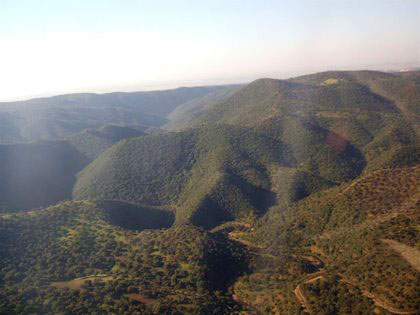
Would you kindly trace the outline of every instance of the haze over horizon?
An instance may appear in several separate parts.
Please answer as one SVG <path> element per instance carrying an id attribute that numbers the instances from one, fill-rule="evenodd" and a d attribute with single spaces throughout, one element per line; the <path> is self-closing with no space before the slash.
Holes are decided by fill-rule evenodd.
<path id="1" fill-rule="evenodd" d="M 2 0 L 0 4 L 0 83 L 2 87 L 0 101 L 4 101 L 75 92 L 103 92 L 159 89 L 183 86 L 247 82 L 262 77 L 286 78 L 294 75 L 327 70 L 376 69 L 381 70 L 420 65 L 420 2 L 411 0 L 401 1 L 376 0 L 367 2 L 353 1 L 235 1 L 102 1 L 96 0 L 87 2 L 79 0 L 64 3 L 50 0 L 42 1 L 16 1 Z"/>

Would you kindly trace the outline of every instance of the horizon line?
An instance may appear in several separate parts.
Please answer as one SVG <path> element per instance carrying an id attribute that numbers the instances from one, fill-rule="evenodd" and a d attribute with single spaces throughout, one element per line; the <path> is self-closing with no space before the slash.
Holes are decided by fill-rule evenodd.
<path id="1" fill-rule="evenodd" d="M 269 76 L 271 75 L 251 76 L 254 78 L 240 79 L 226 79 L 218 80 L 214 79 L 196 80 L 186 80 L 176 83 L 169 82 L 142 84 L 135 84 L 118 87 L 97 87 L 76 89 L 66 92 L 67 91 L 52 93 L 44 93 L 29 95 L 18 97 L 18 96 L 6 99 L 0 99 L 0 103 L 12 103 L 40 99 L 63 96 L 87 94 L 102 95 L 117 93 L 156 92 L 179 89 L 182 88 L 189 88 L 217 86 L 244 85 L 262 78 L 268 78 L 280 80 L 286 80 L 302 76 L 327 72 L 341 72 L 364 71 L 373 71 L 387 73 L 395 73 L 416 71 L 420 71 L 420 65 L 405 66 L 407 67 L 402 66 L 392 69 L 392 66 L 385 67 L 380 67 L 383 69 L 378 69 L 378 66 L 364 67 L 350 69 L 346 69 L 346 67 L 328 70 L 310 71 L 296 71 L 292 76 L 292 72 L 288 75 L 279 75 Z M 191 82 L 190 86 L 187 82 Z"/>

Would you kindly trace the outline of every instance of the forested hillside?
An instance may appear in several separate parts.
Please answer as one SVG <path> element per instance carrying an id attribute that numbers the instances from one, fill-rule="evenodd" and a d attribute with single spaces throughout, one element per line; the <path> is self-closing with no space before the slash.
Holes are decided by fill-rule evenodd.
<path id="1" fill-rule="evenodd" d="M 263 214 L 275 201 L 275 197 L 271 190 L 271 170 L 293 170 L 281 177 L 283 183 L 294 181 L 293 187 L 287 193 L 294 194 L 296 199 L 302 198 L 311 192 L 358 175 L 363 167 L 362 156 L 350 145 L 342 152 L 336 152 L 323 140 L 328 136 L 323 131 L 302 124 L 298 126 L 310 138 L 318 139 L 318 146 L 309 147 L 305 146 L 305 151 L 288 147 L 280 140 L 252 130 L 248 128 L 220 125 L 215 128 L 205 128 L 193 129 L 183 132 L 137 138 L 120 142 L 101 156 L 79 174 L 77 183 L 74 190 L 74 197 L 78 199 L 114 199 L 170 207 L 177 210 L 177 222 L 193 222 L 201 226 L 213 227 L 225 221 L 250 215 Z M 303 137 L 301 141 L 310 141 Z"/>
<path id="2" fill-rule="evenodd" d="M 418 160 L 419 118 L 416 112 L 420 106 L 418 72 L 398 74 L 364 71 L 354 72 L 327 72 L 297 78 L 285 81 L 281 80 L 263 79 L 255 81 L 210 110 L 197 124 L 227 123 L 261 129 L 275 136 L 284 129 L 290 129 L 291 122 L 298 120 L 308 122 L 317 128 L 322 128 L 331 135 L 327 140 L 337 151 L 346 148 L 344 138 L 362 153 L 367 164 L 366 170 L 407 163 L 410 157 L 415 164 Z M 387 93 L 377 91 L 379 85 L 383 86 L 401 84 L 401 81 L 406 82 L 405 86 L 410 92 L 403 96 L 394 90 L 383 88 Z M 295 146 L 301 145 L 302 133 L 289 132 L 285 141 Z"/>
<path id="3" fill-rule="evenodd" d="M 74 190 L 74 196 L 79 199 L 116 199 L 177 208 L 177 222 L 194 222 L 202 226 L 201 220 L 210 227 L 231 219 L 253 214 L 263 214 L 274 199 L 273 191 L 277 194 L 277 202 L 289 203 L 300 199 L 312 193 L 354 178 L 362 173 L 382 168 L 417 164 L 419 152 L 416 125 L 406 119 L 394 102 L 372 92 L 369 88 L 351 80 L 337 79 L 333 76 L 327 85 L 324 81 L 307 83 L 266 79 L 255 81 L 214 106 L 196 122 L 196 128 L 176 133 L 163 134 L 121 142 L 87 167 L 80 175 Z M 329 73 L 320 75 L 322 81 Z"/>
<path id="4" fill-rule="evenodd" d="M 90 313 L 143 314 L 419 314 L 418 280 L 420 276 L 420 217 L 419 72 L 387 73 L 368 71 L 331 71 L 284 80 L 260 79 L 244 86 L 227 86 L 223 88 L 199 88 L 191 98 L 177 95 L 184 89 L 163 93 L 164 101 L 148 94 L 153 117 L 168 117 L 172 122 L 160 121 L 148 135 L 144 126 L 107 123 L 70 135 L 63 141 L 0 145 L 0 278 L 0 314 L 86 314 Z M 5 124 L 10 132 L 6 141 L 23 141 L 19 129 Z M 116 94 L 130 109 L 137 108 L 125 95 Z M 114 106 L 104 102 L 104 111 Z"/>
<path id="5" fill-rule="evenodd" d="M 44 314 L 71 313 L 167 314 L 198 313 L 228 313 L 240 308 L 227 294 L 228 283 L 245 267 L 246 261 L 243 247 L 220 235 L 212 234 L 192 226 L 185 225 L 165 230 L 132 230 L 120 224 L 120 218 L 113 213 L 115 205 L 99 205 L 87 201 L 75 202 L 66 202 L 36 212 L 0 215 L 0 258 L 0 313 Z M 156 210 L 142 208 L 142 213 L 129 221 L 150 229 L 156 226 L 145 224 L 143 216 L 151 217 Z M 122 216 L 127 215 L 126 209 L 119 207 Z"/>
<path id="6" fill-rule="evenodd" d="M 239 279 L 235 286 L 235 296 L 262 312 L 294 314 L 303 309 L 314 314 L 350 314 L 355 312 L 361 314 L 371 314 L 377 312 L 384 314 L 418 314 L 418 281 L 420 269 L 420 242 L 418 230 L 420 199 L 420 166 L 412 167 L 407 167 L 375 171 L 356 180 L 315 194 L 287 208 L 274 207 L 254 227 L 243 232 L 229 233 L 234 237 L 252 247 L 259 258 L 255 263 L 254 272 Z"/>

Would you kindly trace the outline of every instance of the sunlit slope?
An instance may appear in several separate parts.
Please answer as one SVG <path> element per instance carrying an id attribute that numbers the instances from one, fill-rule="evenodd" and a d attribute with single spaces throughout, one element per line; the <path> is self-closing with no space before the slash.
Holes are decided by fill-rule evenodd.
<path id="1" fill-rule="evenodd" d="M 418 118 L 415 113 L 419 109 L 418 76 L 406 74 L 405 76 L 378 72 L 357 71 L 355 72 L 326 72 L 285 80 L 260 79 L 244 87 L 232 96 L 213 107 L 196 124 L 208 124 L 225 123 L 251 127 L 266 131 L 272 136 L 280 136 L 282 141 L 294 146 L 301 141 L 302 133 L 286 132 L 292 121 L 303 122 L 332 135 L 326 139 L 338 150 L 342 150 L 345 143 L 349 143 L 363 155 L 368 170 L 397 165 L 405 165 L 416 160 L 399 159 L 403 156 L 418 156 Z M 398 82 L 399 86 L 410 91 L 403 95 L 397 87 L 388 88 L 386 84 L 398 84 L 394 82 Z M 374 84 L 381 85 L 386 93 L 379 93 Z M 316 141 L 311 143 L 317 145 Z"/>
<path id="2" fill-rule="evenodd" d="M 322 85 L 346 81 L 356 82 L 367 87 L 374 93 L 390 100 L 398 107 L 400 111 L 406 115 L 413 114 L 419 115 L 420 107 L 420 71 L 411 71 L 395 73 L 387 73 L 375 71 L 330 71 L 326 72 L 302 76 L 291 80 L 297 82 L 314 85 Z"/>
<path id="3" fill-rule="evenodd" d="M 50 205 L 64 199 L 70 199 L 72 188 L 76 180 L 75 175 L 79 171 L 88 163 L 88 160 L 72 146 L 64 142 L 43 142 L 28 144 L 4 145 L 0 145 L 0 207 L 4 210 L 21 210 Z"/>
<path id="4" fill-rule="evenodd" d="M 150 220 L 164 210 L 118 204 L 108 204 L 80 201 L 61 203 L 49 208 L 16 214 L 0 214 L 0 313 L 23 313 L 54 314 L 66 312 L 77 313 L 119 313 L 123 312 L 139 314 L 174 313 L 228 313 L 238 308 L 227 292 L 228 285 L 244 268 L 247 261 L 242 247 L 222 236 L 213 234 L 191 226 L 183 226 L 162 230 L 152 224 Z M 138 228 L 121 224 L 121 217 L 128 217 L 131 224 L 136 224 Z M 30 290 L 31 298 L 26 295 Z"/>
<path id="5" fill-rule="evenodd" d="M 324 141 L 327 135 L 321 131 L 302 124 L 299 130 L 306 132 L 311 139 L 317 139 L 319 143 L 315 147 L 301 146 L 297 149 L 286 145 L 280 141 L 257 131 L 247 128 L 223 125 L 193 129 L 184 132 L 145 136 L 120 142 L 109 149 L 80 173 L 74 192 L 74 197 L 78 199 L 99 199 L 126 200 L 146 204 L 171 206 L 177 209 L 177 222 L 193 222 L 199 225 L 211 227 L 224 221 L 252 214 L 261 214 L 275 202 L 274 194 L 271 190 L 272 182 L 272 171 L 281 168 L 292 168 L 299 174 L 303 173 L 319 179 L 322 183 L 317 186 L 307 188 L 299 197 L 321 188 L 343 180 L 357 176 L 363 164 L 357 152 L 348 144 L 349 148 L 340 153 Z M 305 182 L 303 175 L 300 182 Z"/>
<path id="6" fill-rule="evenodd" d="M 113 144 L 121 140 L 144 135 L 145 133 L 139 130 L 133 128 L 120 126 L 107 125 L 97 129 L 87 129 L 79 133 L 73 134 L 66 138 L 67 141 L 73 145 L 77 150 L 91 160 L 93 160 Z"/>
<path id="7" fill-rule="evenodd" d="M 234 286 L 237 297 L 261 312 L 289 314 L 303 313 L 304 310 L 318 314 L 349 313 L 350 309 L 366 314 L 385 312 L 401 314 L 417 314 L 417 291 L 420 266 L 414 257 L 420 254 L 420 240 L 418 234 L 418 229 L 420 198 L 420 167 L 418 166 L 377 170 L 348 183 L 314 194 L 287 208 L 275 207 L 251 229 L 237 234 L 241 241 L 253 247 L 256 254 L 252 272 L 248 275 L 240 278 Z"/>
<path id="8" fill-rule="evenodd" d="M 243 125 L 255 124 L 274 115 L 294 114 L 303 116 L 313 114 L 320 111 L 377 111 L 391 113 L 398 112 L 398 109 L 389 101 L 380 96 L 370 92 L 369 89 L 355 82 L 342 80 L 332 84 L 318 85 L 312 85 L 286 80 L 264 79 L 259 79 L 247 85 L 227 100 L 211 109 L 207 115 L 203 118 L 203 123 L 211 123 L 217 121 L 228 123 L 235 123 Z"/>

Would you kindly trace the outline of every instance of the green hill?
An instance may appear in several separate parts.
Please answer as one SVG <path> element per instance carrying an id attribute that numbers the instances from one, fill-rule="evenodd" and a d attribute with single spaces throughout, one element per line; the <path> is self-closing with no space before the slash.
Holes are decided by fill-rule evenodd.
<path id="1" fill-rule="evenodd" d="M 304 76 L 292 79 L 293 81 L 310 84 L 321 84 L 327 80 L 335 79 L 340 80 L 345 80 L 359 83 L 369 88 L 374 93 L 390 100 L 404 113 L 407 115 L 412 114 L 419 115 L 419 107 L 420 85 L 419 79 L 420 75 L 420 71 L 412 71 L 396 73 L 386 73 L 374 71 L 359 71 L 337 72 L 330 71 L 321 73 Z"/>
<path id="2" fill-rule="evenodd" d="M 206 210 L 209 221 L 199 225 L 210 225 L 255 211 L 255 201 L 249 200 L 248 191 L 255 193 L 254 199 L 264 198 L 269 186 L 267 176 L 262 169 L 270 163 L 282 163 L 281 151 L 278 144 L 247 129 L 224 127 L 214 129 L 196 129 L 183 132 L 148 136 L 122 141 L 112 147 L 86 168 L 80 175 L 74 190 L 74 196 L 78 199 L 100 199 L 123 200 L 144 204 L 164 206 L 180 209 L 177 213 L 177 222 L 186 222 L 198 208 L 204 210 L 206 203 L 213 203 L 213 207 Z M 231 208 L 232 203 L 237 203 L 236 208 Z M 234 143 L 234 139 L 241 139 L 238 143 Z M 218 218 L 212 220 L 213 215 Z M 261 147 L 263 152 L 259 154 Z"/>
<path id="3" fill-rule="evenodd" d="M 217 122 L 232 123 L 244 125 L 255 125 L 275 115 L 297 115 L 305 117 L 313 115 L 318 112 L 358 112 L 356 111 L 391 113 L 398 113 L 398 109 L 389 100 L 370 92 L 367 87 L 351 81 L 341 80 L 334 84 L 316 85 L 284 80 L 264 79 L 259 79 L 244 87 L 228 99 L 213 107 L 203 119 L 202 123 L 212 123 Z"/>
<path id="4" fill-rule="evenodd" d="M 419 108 L 419 98 L 416 92 L 418 81 L 415 76 L 406 75 L 402 77 L 393 74 L 365 71 L 353 72 L 327 72 L 286 80 L 260 79 L 244 87 L 232 96 L 211 108 L 195 125 L 212 125 L 218 123 L 225 123 L 261 129 L 276 137 L 282 137 L 282 141 L 295 145 L 302 142 L 302 133 L 287 132 L 292 121 L 304 121 L 316 128 L 323 128 L 325 133 L 330 133 L 329 143 L 336 150 L 341 150 L 344 143 L 349 143 L 361 152 L 367 164 L 366 171 L 394 165 L 394 156 L 402 155 L 398 152 L 415 151 L 414 147 L 418 147 L 418 121 L 414 110 L 409 113 L 404 108 Z M 402 80 L 408 81 L 404 85 L 413 90 L 405 99 L 397 89 L 390 89 L 385 93 L 378 93 L 372 86 L 373 82 L 398 82 Z M 316 146 L 319 141 L 312 141 Z"/>
<path id="5" fill-rule="evenodd" d="M 199 128 L 177 133 L 141 137 L 120 142 L 107 151 L 80 173 L 74 189 L 74 197 L 78 199 L 99 199 L 124 200 L 137 203 L 171 207 L 177 210 L 177 222 L 193 222 L 201 226 L 212 227 L 224 221 L 253 214 L 257 215 L 265 212 L 267 208 L 275 202 L 274 195 L 271 191 L 271 172 L 281 167 L 295 168 L 298 174 L 310 174 L 321 182 L 310 186 L 308 182 L 304 195 L 328 185 L 357 176 L 361 169 L 360 155 L 350 145 L 342 152 L 337 153 L 322 141 L 318 146 L 310 147 L 303 144 L 295 148 L 286 146 L 282 142 L 247 128 L 220 125 L 212 128 Z M 309 138 L 302 141 L 323 140 L 327 135 L 321 131 L 303 123 L 296 127 L 303 133 L 307 132 Z M 304 184 L 311 176 L 301 176 L 298 186 Z M 283 181 L 289 180 L 284 176 Z"/>
<path id="6" fill-rule="evenodd" d="M 415 164 L 418 159 L 418 138 L 416 134 L 416 125 L 407 119 L 393 101 L 373 92 L 360 82 L 376 77 L 380 78 L 394 75 L 371 72 L 365 73 L 330 72 L 289 80 L 262 79 L 249 84 L 210 108 L 202 117 L 195 121 L 196 128 L 176 133 L 158 134 L 119 143 L 101 156 L 82 172 L 74 189 L 74 197 L 78 199 L 99 199 L 122 200 L 143 204 L 169 207 L 176 210 L 176 223 L 189 222 L 210 228 L 225 221 L 250 215 L 259 215 L 276 202 L 285 205 L 305 197 L 315 192 L 357 177 L 361 173 L 383 168 Z"/>

